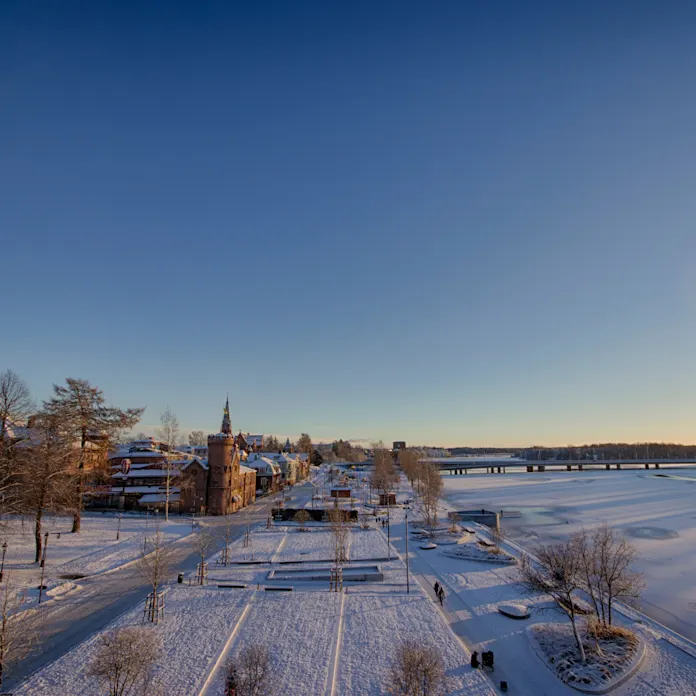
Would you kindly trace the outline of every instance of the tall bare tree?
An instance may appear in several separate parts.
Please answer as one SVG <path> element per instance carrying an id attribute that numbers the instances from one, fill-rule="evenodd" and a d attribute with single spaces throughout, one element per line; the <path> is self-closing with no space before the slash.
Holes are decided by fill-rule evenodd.
<path id="1" fill-rule="evenodd" d="M 0 374 L 0 444 L 4 442 L 9 423 L 25 423 L 34 410 L 34 406 L 27 385 L 16 373 L 9 369 Z"/>
<path id="2" fill-rule="evenodd" d="M 162 651 L 161 639 L 153 628 L 137 627 L 125 627 L 102 634 L 99 639 L 99 646 L 89 669 L 89 675 L 97 678 L 106 687 L 108 696 L 148 696 L 153 693 L 153 668 Z"/>
<path id="3" fill-rule="evenodd" d="M 439 468 L 436 464 L 430 463 L 425 463 L 419 467 L 418 476 L 420 483 L 419 501 L 424 515 L 426 524 L 429 526 L 437 525 L 437 509 L 442 496 L 443 487 L 443 483 Z"/>
<path id="4" fill-rule="evenodd" d="M 28 629 L 25 613 L 20 611 L 23 599 L 12 581 L 12 575 L 7 569 L 4 573 L 4 582 L 0 584 L 0 689 L 4 679 L 11 671 L 14 665 L 26 657 L 36 641 L 36 634 Z"/>
<path id="5" fill-rule="evenodd" d="M 189 433 L 188 439 L 189 445 L 194 446 L 205 446 L 207 443 L 207 439 L 204 431 L 200 430 L 194 430 Z"/>
<path id="6" fill-rule="evenodd" d="M 210 555 L 216 544 L 215 538 L 208 529 L 201 529 L 195 537 L 194 544 L 199 560 L 197 577 L 199 584 L 204 584 L 207 574 L 207 567 L 206 560 Z"/>
<path id="7" fill-rule="evenodd" d="M 43 411 L 51 415 L 57 417 L 65 431 L 65 436 L 79 443 L 77 462 L 78 475 L 76 479 L 76 498 L 74 506 L 73 532 L 80 532 L 83 501 L 85 466 L 90 449 L 95 448 L 101 457 L 110 448 L 119 433 L 135 426 L 142 416 L 143 408 L 122 409 L 106 405 L 102 390 L 90 384 L 87 380 L 67 378 L 65 386 L 53 385 L 53 397 L 44 403 Z"/>
<path id="8" fill-rule="evenodd" d="M 373 457 L 374 467 L 371 476 L 371 484 L 373 488 L 379 491 L 385 496 L 392 492 L 400 476 L 396 470 L 391 452 L 384 447 L 383 443 L 373 443 Z"/>
<path id="9" fill-rule="evenodd" d="M 172 570 L 172 559 L 170 550 L 165 547 L 161 530 L 157 528 L 154 535 L 146 540 L 141 556 L 138 561 L 138 570 L 152 588 L 152 600 L 157 604 L 160 591 Z M 153 609 L 148 615 L 151 621 L 156 623 L 159 619 L 159 613 L 157 609 Z"/>
<path id="10" fill-rule="evenodd" d="M 575 640 L 582 663 L 586 661 L 585 652 L 577 623 L 576 595 L 583 587 L 583 578 L 582 559 L 578 552 L 576 541 L 571 539 L 561 543 L 539 547 L 537 554 L 538 563 L 533 562 L 526 554 L 522 558 L 519 571 L 519 582 L 530 592 L 547 594 L 552 598 L 558 608 L 570 619 Z"/>
<path id="11" fill-rule="evenodd" d="M 73 511 L 75 502 L 74 493 L 75 472 L 73 467 L 74 449 L 72 442 L 65 437 L 60 419 L 53 415 L 41 413 L 36 418 L 31 431 L 31 440 L 23 447 L 17 450 L 19 507 L 22 512 L 32 516 L 34 521 L 35 553 L 35 562 L 39 562 L 42 556 L 43 534 L 42 523 L 46 513 L 68 513 Z"/>
<path id="12" fill-rule="evenodd" d="M 159 438 L 167 447 L 166 460 L 165 464 L 166 470 L 165 497 L 165 521 L 169 520 L 172 469 L 171 462 L 172 454 L 177 444 L 179 433 L 179 423 L 177 418 L 168 405 L 160 417 L 161 427 L 156 431 Z"/>
<path id="13" fill-rule="evenodd" d="M 350 523 L 347 518 L 348 512 L 339 508 L 334 508 L 328 512 L 328 517 L 332 536 L 333 554 L 333 561 L 337 567 L 348 561 L 348 545 L 351 529 Z"/>
<path id="14" fill-rule="evenodd" d="M 402 696 L 444 696 L 447 692 L 447 683 L 442 656 L 438 650 L 414 640 L 405 640 L 396 647 L 392 664 L 388 679 L 387 693 Z"/>
<path id="15" fill-rule="evenodd" d="M 593 602 L 598 619 L 605 625 L 612 625 L 615 601 L 624 601 L 633 602 L 639 598 L 645 586 L 643 575 L 632 569 L 637 557 L 637 551 L 624 537 L 616 535 L 612 529 L 605 524 L 595 530 L 589 537 L 584 530 L 574 536 L 577 552 L 582 560 L 582 570 L 585 587 Z"/>

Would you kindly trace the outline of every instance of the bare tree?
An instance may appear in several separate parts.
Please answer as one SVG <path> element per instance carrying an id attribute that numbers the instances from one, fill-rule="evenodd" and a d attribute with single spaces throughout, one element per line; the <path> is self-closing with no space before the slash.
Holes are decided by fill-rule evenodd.
<path id="1" fill-rule="evenodd" d="M 138 563 L 138 568 L 144 579 L 152 586 L 152 592 L 148 599 L 148 604 L 146 608 L 146 613 L 149 620 L 155 623 L 160 619 L 159 605 L 162 586 L 166 581 L 172 570 L 172 563 L 171 552 L 165 547 L 161 532 L 158 527 L 151 538 L 145 540 L 144 548 Z"/>
<path id="2" fill-rule="evenodd" d="M 273 668 L 269 652 L 266 647 L 260 644 L 250 644 L 242 650 L 238 658 L 230 661 L 227 667 L 227 688 L 226 693 L 233 693 L 237 696 L 270 696 L 274 693 Z"/>
<path id="3" fill-rule="evenodd" d="M 396 647 L 389 677 L 387 689 L 388 693 L 400 696 L 444 696 L 447 692 L 447 686 L 444 667 L 441 655 L 437 649 L 425 645 L 415 640 L 408 640 L 401 643 Z"/>
<path id="4" fill-rule="evenodd" d="M 35 563 L 39 562 L 42 556 L 43 534 L 42 524 L 46 513 L 71 513 L 75 502 L 74 495 L 74 486 L 75 476 L 73 464 L 74 449 L 69 441 L 63 436 L 62 425 L 57 416 L 42 413 L 37 418 L 31 432 L 31 441 L 17 451 L 18 491 L 20 509 L 24 514 L 31 515 L 34 521 L 35 553 Z"/>
<path id="5" fill-rule="evenodd" d="M 582 663 L 586 660 L 583 644 L 578 629 L 575 595 L 583 587 L 582 557 L 578 554 L 575 541 L 571 539 L 565 542 L 553 545 L 539 547 L 537 553 L 538 563 L 534 563 L 526 554 L 522 556 L 519 572 L 519 582 L 530 592 L 547 594 L 552 598 L 556 605 L 570 620 Z"/>
<path id="6" fill-rule="evenodd" d="M 67 378 L 66 386 L 54 385 L 54 396 L 44 403 L 43 409 L 47 414 L 57 417 L 62 424 L 65 431 L 64 436 L 79 442 L 78 461 L 78 473 L 75 494 L 73 532 L 80 532 L 83 498 L 85 465 L 92 451 L 99 460 L 104 457 L 119 433 L 135 426 L 142 416 L 144 408 L 124 409 L 106 406 L 102 390 L 93 386 L 86 380 Z"/>
<path id="7" fill-rule="evenodd" d="M 218 533 L 223 544 L 223 548 L 221 554 L 221 564 L 225 566 L 229 564 L 230 560 L 229 555 L 230 557 L 229 549 L 232 542 L 233 530 L 233 518 L 229 515 L 225 515 L 220 531 Z"/>
<path id="8" fill-rule="evenodd" d="M 207 564 L 206 560 L 210 555 L 217 542 L 209 530 L 202 529 L 196 536 L 194 543 L 199 560 L 197 571 L 197 579 L 199 584 L 204 584 L 207 574 Z"/>
<path id="9" fill-rule="evenodd" d="M 337 567 L 348 561 L 347 555 L 348 543 L 350 532 L 350 525 L 347 519 L 347 512 L 339 508 L 334 508 L 328 512 L 333 545 L 333 560 Z"/>
<path id="10" fill-rule="evenodd" d="M 420 487 L 419 500 L 425 519 L 426 525 L 431 527 L 437 524 L 437 509 L 442 495 L 443 487 L 443 483 L 439 468 L 436 464 L 426 463 L 419 467 L 418 476 L 421 483 Z"/>
<path id="11" fill-rule="evenodd" d="M 631 570 L 637 556 L 637 550 L 623 537 L 617 537 L 611 528 L 604 524 L 595 531 L 592 538 L 594 553 L 594 564 L 597 581 L 595 587 L 601 603 L 601 620 L 606 625 L 612 625 L 613 617 L 613 608 L 616 601 L 625 601 L 632 602 L 638 600 L 644 589 L 645 585 L 643 574 Z"/>
<path id="12" fill-rule="evenodd" d="M 302 509 L 296 512 L 294 516 L 294 520 L 298 523 L 300 532 L 306 531 L 306 523 L 310 520 L 311 516 L 306 510 Z"/>
<path id="13" fill-rule="evenodd" d="M 200 430 L 194 430 L 189 433 L 188 440 L 188 444 L 192 446 L 205 446 L 207 443 L 207 439 L 204 431 Z"/>
<path id="14" fill-rule="evenodd" d="M 29 390 L 26 384 L 16 373 L 9 369 L 0 374 L 0 444 L 4 443 L 8 425 L 12 423 L 24 423 L 33 411 L 34 405 L 31 399 Z"/>
<path id="15" fill-rule="evenodd" d="M 25 615 L 19 611 L 23 602 L 22 597 L 13 585 L 10 572 L 6 570 L 4 573 L 5 581 L 0 584 L 0 688 L 5 677 L 9 674 L 16 663 L 24 659 L 34 645 L 36 638 L 35 634 L 27 629 Z"/>
<path id="16" fill-rule="evenodd" d="M 172 473 L 171 460 L 172 454 L 177 444 L 179 435 L 179 423 L 177 418 L 168 405 L 160 417 L 161 428 L 157 430 L 158 438 L 167 445 L 167 452 L 165 464 L 166 470 L 165 495 L 165 521 L 169 521 L 169 513 L 171 486 L 171 471 Z"/>
<path id="17" fill-rule="evenodd" d="M 373 443 L 373 456 L 374 468 L 371 477 L 371 483 L 372 487 L 379 491 L 384 495 L 388 495 L 392 491 L 398 480 L 399 475 L 396 470 L 391 452 L 384 447 L 383 442 Z"/>
<path id="18" fill-rule="evenodd" d="M 89 669 L 89 675 L 97 678 L 108 689 L 107 696 L 148 696 L 153 693 L 153 672 L 155 663 L 162 652 L 161 639 L 152 628 L 136 627 L 125 627 L 102 634 L 99 639 L 99 646 Z"/>

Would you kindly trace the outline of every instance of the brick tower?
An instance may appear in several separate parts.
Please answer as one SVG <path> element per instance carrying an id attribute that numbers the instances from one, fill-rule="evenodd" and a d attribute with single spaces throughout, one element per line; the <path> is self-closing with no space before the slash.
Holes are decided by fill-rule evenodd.
<path id="1" fill-rule="evenodd" d="M 207 484 L 207 499 L 208 513 L 212 515 L 227 515 L 237 507 L 234 498 L 235 483 L 239 480 L 239 457 L 234 437 L 232 431 L 229 409 L 229 401 L 227 399 L 220 433 L 208 437 L 208 464 L 209 470 Z"/>

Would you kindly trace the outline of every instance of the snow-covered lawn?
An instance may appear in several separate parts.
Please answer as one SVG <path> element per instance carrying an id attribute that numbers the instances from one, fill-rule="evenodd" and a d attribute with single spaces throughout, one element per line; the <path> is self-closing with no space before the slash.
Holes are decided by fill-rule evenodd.
<path id="1" fill-rule="evenodd" d="M 181 518 L 173 518 L 169 523 L 149 517 L 123 514 L 120 525 L 117 516 L 85 513 L 82 520 L 81 531 L 75 534 L 71 533 L 72 517 L 49 516 L 43 521 L 42 534 L 49 532 L 44 579 L 48 597 L 58 596 L 79 586 L 73 582 L 76 578 L 110 571 L 136 560 L 142 553 L 145 536 L 151 536 L 159 527 L 164 543 L 171 543 L 191 533 L 191 523 Z M 8 544 L 5 561 L 5 577 L 9 576 L 14 587 L 26 595 L 25 608 L 38 601 L 38 587 L 42 569 L 34 562 L 35 546 L 32 523 L 27 519 L 16 519 L 5 519 L 0 527 L 0 541 Z"/>
<path id="2" fill-rule="evenodd" d="M 386 693 L 388 675 L 393 658 L 394 649 L 400 640 L 412 638 L 435 648 L 442 656 L 448 679 L 448 694 L 494 694 L 489 682 L 478 672 L 474 671 L 468 666 L 463 648 L 430 601 L 417 587 L 413 594 L 374 596 L 363 594 L 347 594 L 345 601 L 337 690 L 337 694 L 368 695 Z"/>
<path id="3" fill-rule="evenodd" d="M 166 594 L 166 615 L 164 620 L 155 627 L 163 642 L 163 652 L 156 671 L 156 676 L 166 696 L 192 696 L 201 684 L 241 615 L 252 593 L 244 590 L 231 591 L 197 587 L 173 586 Z M 46 696 L 50 694 L 65 696 L 103 696 L 104 690 L 86 673 L 98 647 L 98 633 L 32 677 L 13 692 L 17 696 Z M 139 605 L 113 623 L 110 628 L 143 625 L 143 606 Z"/>
<path id="4" fill-rule="evenodd" d="M 270 562 L 286 535 L 286 531 L 283 527 L 281 530 L 276 530 L 256 529 L 250 536 L 250 545 L 245 547 L 243 537 L 234 541 L 229 547 L 229 561 L 232 563 L 241 563 L 249 561 L 262 562 Z M 216 554 L 210 565 L 211 570 L 214 566 L 216 560 L 220 558 L 220 554 Z M 217 536 L 221 544 L 223 543 L 221 537 Z M 217 534 L 222 534 L 221 530 Z"/>
<path id="5" fill-rule="evenodd" d="M 86 513 L 83 518 L 80 533 L 71 534 L 72 517 L 46 517 L 42 529 L 42 535 L 48 531 L 49 537 L 46 558 L 46 567 L 61 573 L 89 574 L 110 569 L 136 558 L 142 549 L 143 537 L 154 533 L 156 524 L 153 517 L 123 515 L 117 541 L 118 519 L 116 515 L 98 515 Z M 13 519 L 6 522 L 0 528 L 0 542 L 8 542 L 5 564 L 5 569 L 21 569 L 33 567 L 35 550 L 33 526 L 30 520 Z M 191 523 L 178 518 L 166 523 L 159 519 L 158 525 L 165 541 L 173 541 L 191 533 Z"/>
<path id="6" fill-rule="evenodd" d="M 349 556 L 351 561 L 361 560 L 367 560 L 387 558 L 388 552 L 387 544 L 384 535 L 377 530 L 372 528 L 368 530 L 358 529 L 351 535 L 351 541 L 349 549 Z M 392 557 L 395 552 L 392 551 Z"/>
<path id="7" fill-rule="evenodd" d="M 330 678 L 331 657 L 340 615 L 341 594 L 326 592 L 299 592 L 277 594 L 260 591 L 256 593 L 251 603 L 250 608 L 230 651 L 230 658 L 234 660 L 244 648 L 254 644 L 264 645 L 270 653 L 278 696 L 293 696 L 297 694 L 323 694 Z M 206 694 L 222 694 L 224 682 L 224 669 L 219 669 L 211 683 Z"/>

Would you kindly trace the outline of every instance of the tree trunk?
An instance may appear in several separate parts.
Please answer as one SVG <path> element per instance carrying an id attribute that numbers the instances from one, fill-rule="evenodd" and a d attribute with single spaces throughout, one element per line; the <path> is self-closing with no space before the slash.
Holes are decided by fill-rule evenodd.
<path id="1" fill-rule="evenodd" d="M 87 431 L 83 426 L 81 434 L 81 442 L 80 457 L 78 469 L 77 496 L 76 505 L 71 533 L 79 533 L 81 526 L 81 522 L 82 502 L 84 486 L 84 455 L 87 437 Z"/>
<path id="2" fill-rule="evenodd" d="M 566 598 L 569 602 L 570 612 L 570 617 L 573 631 L 574 635 L 580 654 L 581 660 L 583 664 L 586 662 L 586 657 L 584 649 L 581 638 L 577 629 L 576 619 L 572 594 Z"/>
<path id="3" fill-rule="evenodd" d="M 39 563 L 41 559 L 42 549 L 42 523 L 43 505 L 37 508 L 35 516 L 35 548 L 36 552 L 35 559 L 35 563 Z"/>

